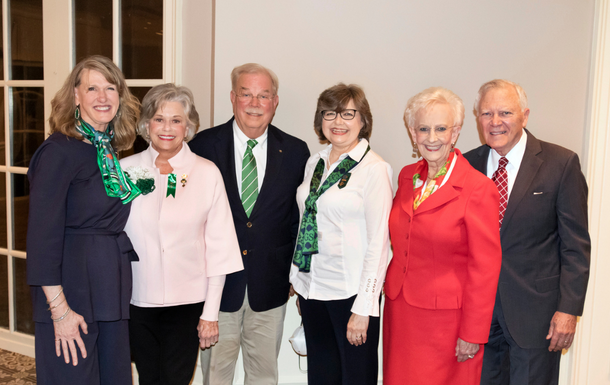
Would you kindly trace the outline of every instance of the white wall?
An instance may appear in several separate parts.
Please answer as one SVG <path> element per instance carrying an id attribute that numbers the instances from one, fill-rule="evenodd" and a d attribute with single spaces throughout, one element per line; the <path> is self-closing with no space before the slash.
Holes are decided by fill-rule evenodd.
<path id="1" fill-rule="evenodd" d="M 212 0 L 199 1 L 193 0 L 183 0 L 181 13 L 176 23 L 178 28 L 182 28 L 182 38 L 180 50 L 182 57 L 178 58 L 176 62 L 181 63 L 181 84 L 188 86 L 193 92 L 200 119 L 201 128 L 207 128 L 212 124 L 213 94 L 214 36 L 214 6 Z"/>
<path id="2" fill-rule="evenodd" d="M 216 3 L 214 122 L 218 125 L 231 117 L 229 74 L 234 66 L 247 62 L 259 62 L 273 69 L 280 78 L 280 103 L 273 124 L 307 141 L 314 152 L 321 148 L 312 130 L 316 101 L 320 92 L 339 81 L 360 84 L 365 89 L 374 117 L 372 148 L 392 164 L 396 175 L 404 165 L 411 162 L 409 141 L 402 119 L 402 112 L 409 97 L 430 86 L 445 86 L 460 95 L 465 102 L 467 114 L 458 147 L 466 151 L 479 143 L 471 108 L 475 94 L 482 83 L 493 78 L 506 78 L 520 83 L 529 95 L 531 111 L 529 129 L 540 138 L 553 141 L 582 154 L 588 77 L 593 25 L 593 0 L 493 0 L 365 1 L 316 0 L 306 1 L 265 0 L 255 2 L 234 0 L 223 0 Z"/>
<path id="3" fill-rule="evenodd" d="M 280 78 L 280 103 L 273 123 L 284 130 L 307 141 L 312 152 L 322 148 L 312 130 L 316 101 L 320 92 L 337 82 L 356 83 L 364 88 L 373 112 L 374 124 L 371 146 L 394 167 L 394 181 L 403 166 L 412 162 L 411 147 L 402 119 L 402 112 L 409 97 L 430 86 L 445 86 L 461 96 L 466 104 L 466 118 L 457 147 L 465 151 L 480 144 L 471 108 L 479 84 L 494 78 L 506 78 L 520 83 L 528 93 L 531 111 L 528 128 L 538 137 L 570 148 L 584 157 L 586 113 L 594 15 L 594 0 L 433 0 L 421 1 L 311 0 L 307 1 L 265 0 L 255 1 L 222 0 L 215 3 L 212 114 L 214 124 L 223 123 L 231 117 L 229 74 L 233 67 L 248 62 L 258 62 L 273 69 Z M 280 383 L 305 382 L 305 376 L 299 373 L 296 356 L 285 341 L 280 359 Z M 184 38 L 186 44 L 213 35 L 189 34 L 190 28 L 209 20 L 194 12 L 184 12 Z M 184 84 L 203 94 L 210 91 L 201 81 L 188 82 L 209 75 L 204 71 L 194 72 L 184 68 Z M 287 312 L 285 340 L 299 323 L 292 301 Z M 235 383 L 243 382 L 243 371 L 239 371 Z M 195 0 L 184 0 L 185 8 L 189 4 Z"/>

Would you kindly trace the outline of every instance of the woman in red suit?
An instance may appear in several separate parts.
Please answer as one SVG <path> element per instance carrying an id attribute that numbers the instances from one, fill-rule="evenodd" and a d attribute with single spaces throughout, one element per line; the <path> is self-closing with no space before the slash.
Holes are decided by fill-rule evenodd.
<path id="1" fill-rule="evenodd" d="M 487 342 L 501 263 L 501 249 L 498 225 L 499 209 L 499 194 L 493 182 L 470 166 L 459 150 L 454 149 L 464 118 L 464 107 L 460 98 L 451 91 L 441 88 L 430 88 L 409 99 L 405 112 L 405 119 L 414 144 L 414 153 L 419 152 L 423 158 L 416 163 L 404 167 L 398 179 L 399 187 L 394 200 L 389 222 L 394 255 L 387 272 L 385 287 L 386 299 L 383 330 L 384 362 L 384 384 L 443 384 L 479 384 L 483 357 L 483 344 Z"/>

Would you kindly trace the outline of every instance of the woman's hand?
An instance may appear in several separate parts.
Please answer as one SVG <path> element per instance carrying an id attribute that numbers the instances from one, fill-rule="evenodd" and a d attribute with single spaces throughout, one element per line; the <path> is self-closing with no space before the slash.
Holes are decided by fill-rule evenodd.
<path id="1" fill-rule="evenodd" d="M 352 314 L 348 322 L 346 335 L 348 340 L 351 345 L 359 346 L 365 343 L 367 338 L 367 333 L 369 321 L 369 316 L 363 316 L 356 314 Z"/>
<path id="2" fill-rule="evenodd" d="M 55 334 L 55 347 L 57 357 L 60 357 L 63 351 L 64 358 L 67 365 L 70 361 L 70 356 L 75 367 L 78 363 L 78 359 L 76 345 L 80 350 L 84 360 L 87 356 L 87 352 L 79 331 L 79 325 L 84 334 L 88 334 L 88 327 L 83 317 L 75 312 L 71 310 L 62 321 L 53 322 Z M 63 310 L 52 312 L 52 318 L 59 319 L 69 309 L 67 305 L 60 308 Z"/>
<path id="3" fill-rule="evenodd" d="M 197 327 L 200 344 L 201 349 L 205 349 L 215 345 L 218 341 L 219 334 L 218 323 L 217 321 L 208 321 L 200 319 Z"/>
<path id="4" fill-rule="evenodd" d="M 471 343 L 465 341 L 458 337 L 456 348 L 456 354 L 458 362 L 465 362 L 467 359 L 474 358 L 474 356 L 479 350 L 479 344 L 475 344 Z"/>

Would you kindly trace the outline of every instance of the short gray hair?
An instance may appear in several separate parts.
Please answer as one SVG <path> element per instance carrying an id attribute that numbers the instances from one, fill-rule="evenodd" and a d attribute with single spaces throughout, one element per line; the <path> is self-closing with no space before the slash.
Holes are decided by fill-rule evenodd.
<path id="1" fill-rule="evenodd" d="M 276 96 L 279 89 L 279 81 L 277 75 L 271 70 L 257 63 L 247 63 L 236 67 L 232 70 L 231 74 L 232 90 L 236 93 L 237 82 L 240 76 L 244 74 L 263 74 L 268 75 L 270 79 L 272 84 L 272 93 Z"/>
<path id="2" fill-rule="evenodd" d="M 195 135 L 199 126 L 199 115 L 195 107 L 193 94 L 187 87 L 181 86 L 177 86 L 173 83 L 166 83 L 152 88 L 143 99 L 141 113 L 137 126 L 138 132 L 143 138 L 149 142 L 150 138 L 146 129 L 147 125 L 159 109 L 168 102 L 179 102 L 183 107 L 187 122 L 186 142 L 190 141 Z"/>
<path id="3" fill-rule="evenodd" d="M 414 128 L 416 116 L 419 111 L 435 104 L 447 104 L 452 108 L 454 116 L 454 126 L 462 126 L 464 119 L 464 113 L 465 109 L 461 98 L 451 91 L 441 87 L 431 87 L 421 92 L 410 98 L 405 109 L 404 116 L 405 122 L 409 128 Z"/>
<path id="4" fill-rule="evenodd" d="M 473 109 L 473 113 L 477 118 L 479 114 L 479 108 L 480 102 L 483 97 L 490 89 L 501 88 L 508 88 L 513 87 L 518 95 L 519 99 L 520 106 L 522 111 L 525 111 L 528 107 L 528 103 L 527 96 L 523 88 L 518 84 L 507 80 L 501 79 L 495 79 L 485 83 L 480 87 L 474 102 Z"/>

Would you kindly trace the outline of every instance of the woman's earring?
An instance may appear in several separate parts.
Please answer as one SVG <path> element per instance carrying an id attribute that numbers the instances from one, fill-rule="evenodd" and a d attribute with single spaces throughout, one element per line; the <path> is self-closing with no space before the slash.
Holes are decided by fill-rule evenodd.
<path id="1" fill-rule="evenodd" d="M 413 147 L 412 158 L 417 158 L 418 156 L 418 148 L 416 144 L 414 143 L 413 142 Z"/>
<path id="2" fill-rule="evenodd" d="M 76 120 L 78 121 L 79 120 L 81 115 L 80 114 L 80 105 L 77 105 L 75 111 L 74 115 L 75 119 Z"/>
<path id="3" fill-rule="evenodd" d="M 454 152 L 455 144 L 456 143 L 452 143 L 451 146 L 451 152 Z"/>

